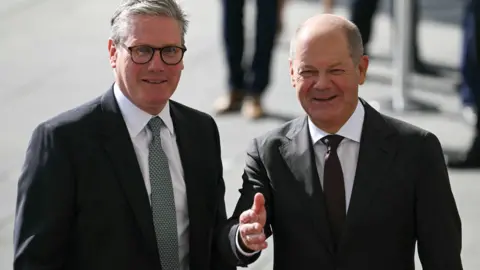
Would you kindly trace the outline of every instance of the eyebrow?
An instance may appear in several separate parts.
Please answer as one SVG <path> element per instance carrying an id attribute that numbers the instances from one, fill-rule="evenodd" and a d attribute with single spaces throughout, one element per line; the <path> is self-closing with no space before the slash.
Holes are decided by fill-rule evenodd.
<path id="1" fill-rule="evenodd" d="M 311 65 L 307 65 L 309 64 L 305 65 L 301 65 L 300 64 L 299 69 L 315 69 L 317 68 Z"/>
<path id="2" fill-rule="evenodd" d="M 328 67 L 335 67 L 340 66 L 344 63 L 340 62 L 337 62 L 333 64 Z"/>
<path id="3" fill-rule="evenodd" d="M 306 65 L 302 65 L 298 68 L 301 69 L 316 69 L 316 67 L 312 65 L 308 64 L 304 64 Z M 344 64 L 341 62 L 336 62 L 332 64 L 327 67 L 332 68 L 340 66 Z"/>
<path id="4" fill-rule="evenodd" d="M 176 46 L 177 47 L 184 47 L 184 46 L 179 44 L 169 43 L 164 44 L 161 46 L 159 47 L 151 45 L 153 44 L 143 43 L 140 43 L 131 45 L 129 46 L 133 47 L 142 46 L 146 46 L 154 48 L 160 48 Z"/>

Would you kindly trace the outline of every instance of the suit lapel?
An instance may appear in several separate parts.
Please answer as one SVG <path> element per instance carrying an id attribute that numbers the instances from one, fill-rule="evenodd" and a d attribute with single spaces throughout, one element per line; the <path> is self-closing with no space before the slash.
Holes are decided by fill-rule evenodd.
<path id="1" fill-rule="evenodd" d="M 207 246 L 205 243 L 208 239 L 200 237 L 206 235 L 207 228 L 203 225 L 205 217 L 204 214 L 208 212 L 206 199 L 209 191 L 206 188 L 205 181 L 202 181 L 200 173 L 202 164 L 201 160 L 204 156 L 196 145 L 202 143 L 195 135 L 196 131 L 191 121 L 183 114 L 179 105 L 175 101 L 170 101 L 170 108 L 176 136 L 184 174 L 184 180 L 186 185 L 186 189 L 189 213 L 190 247 L 189 255 L 191 268 L 197 265 L 203 265 L 202 260 L 207 259 L 202 255 L 207 253 L 200 247 Z"/>
<path id="2" fill-rule="evenodd" d="M 375 198 L 375 194 L 381 186 L 387 182 L 389 176 L 388 172 L 396 153 L 396 148 L 394 139 L 395 131 L 378 112 L 368 105 L 365 101 L 361 100 L 365 109 L 365 118 L 363 126 L 356 172 L 352 194 L 348 210 L 346 228 L 344 232 L 343 240 L 348 239 L 348 235 L 356 221 L 361 220 L 368 211 L 369 206 Z"/>
<path id="3" fill-rule="evenodd" d="M 297 119 L 292 125 L 292 129 L 287 133 L 287 140 L 279 149 L 285 161 L 295 178 L 296 184 L 302 188 L 298 197 L 302 199 L 305 209 L 313 219 L 313 227 L 318 228 L 317 232 L 329 251 L 333 254 L 333 245 L 327 221 L 326 209 L 324 199 L 316 166 L 312 143 L 310 137 L 307 121 L 307 117 Z"/>
<path id="4" fill-rule="evenodd" d="M 148 195 L 145 186 L 137 158 L 126 126 L 121 113 L 114 96 L 113 88 L 103 96 L 101 101 L 103 114 L 99 128 L 103 136 L 103 144 L 119 180 L 120 184 L 133 211 L 148 248 L 152 255 L 158 257 L 156 241 Z"/>

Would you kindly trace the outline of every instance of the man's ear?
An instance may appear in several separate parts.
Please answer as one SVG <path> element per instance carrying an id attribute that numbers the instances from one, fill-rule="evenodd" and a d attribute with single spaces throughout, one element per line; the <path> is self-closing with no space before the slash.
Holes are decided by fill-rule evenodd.
<path id="1" fill-rule="evenodd" d="M 289 62 L 289 71 L 291 80 L 291 84 L 295 89 L 296 85 L 295 74 L 294 66 L 294 62 L 290 57 Z"/>
<path id="2" fill-rule="evenodd" d="M 359 80 L 359 85 L 361 85 L 365 82 L 366 78 L 366 76 L 369 64 L 369 57 L 366 55 L 362 55 L 364 56 L 361 56 L 358 66 Z"/>
<path id="3" fill-rule="evenodd" d="M 110 63 L 112 68 L 116 68 L 117 53 L 117 49 L 112 39 L 109 39 L 108 43 L 108 47 Z"/>

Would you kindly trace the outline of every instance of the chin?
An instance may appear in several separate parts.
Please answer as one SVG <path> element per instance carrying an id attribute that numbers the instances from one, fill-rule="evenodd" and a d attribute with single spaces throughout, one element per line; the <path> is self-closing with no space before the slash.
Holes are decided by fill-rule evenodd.
<path id="1" fill-rule="evenodd" d="M 147 105 L 149 107 L 157 107 L 162 106 L 169 100 L 170 96 L 165 93 L 160 93 L 156 92 L 158 93 L 144 93 L 141 98 L 143 104 Z"/>
<path id="2" fill-rule="evenodd" d="M 331 122 L 333 120 L 331 119 L 335 119 L 336 116 L 335 115 L 327 114 L 312 114 L 311 116 L 313 120 L 325 123 Z"/>
<path id="3" fill-rule="evenodd" d="M 339 116 L 339 112 L 338 114 L 337 110 L 327 109 L 328 108 L 322 109 L 314 108 L 309 111 L 309 116 L 318 121 L 330 121 L 333 119 L 334 119 Z"/>
<path id="4" fill-rule="evenodd" d="M 161 101 L 163 100 L 167 100 L 171 97 L 173 93 L 170 88 L 164 87 L 156 87 L 158 88 L 145 89 L 147 90 L 143 92 L 144 99 L 148 101 L 155 102 Z"/>
<path id="5" fill-rule="evenodd" d="M 324 106 L 312 105 L 311 107 L 310 105 L 309 111 L 311 114 L 320 115 L 331 115 L 338 114 L 343 109 L 337 106 Z"/>
<path id="6" fill-rule="evenodd" d="M 156 107 L 163 106 L 169 99 L 169 97 L 167 96 L 163 97 L 159 97 L 149 98 L 145 100 L 145 103 L 149 105 L 151 107 Z"/>

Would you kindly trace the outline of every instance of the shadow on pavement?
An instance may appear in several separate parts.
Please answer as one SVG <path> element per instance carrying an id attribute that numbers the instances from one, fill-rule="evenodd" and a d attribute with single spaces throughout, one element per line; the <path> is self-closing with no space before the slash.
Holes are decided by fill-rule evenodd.
<path id="1" fill-rule="evenodd" d="M 442 83 L 430 82 L 424 78 L 418 79 L 414 79 L 412 84 L 415 89 L 420 89 L 424 92 L 428 92 L 438 94 L 446 95 L 454 97 L 458 97 L 458 93 L 455 90 L 456 86 L 455 82 L 446 82 L 442 81 Z M 367 80 L 380 84 L 382 84 L 391 87 L 392 83 L 392 77 L 382 74 L 378 74 L 373 72 L 367 73 Z M 419 77 L 421 76 L 416 76 Z"/>
<path id="2" fill-rule="evenodd" d="M 265 112 L 264 116 L 258 120 L 260 120 L 270 119 L 273 120 L 283 122 L 287 122 L 292 120 L 298 117 L 298 116 L 289 115 L 277 113 L 271 112 Z"/>
<path id="3" fill-rule="evenodd" d="M 405 110 L 402 115 L 412 114 L 416 114 L 421 113 L 422 115 L 431 114 L 438 114 L 442 112 L 439 107 L 433 103 L 424 100 L 411 98 L 408 101 L 408 105 L 406 105 Z M 368 100 L 369 103 L 373 103 L 375 107 L 381 108 L 382 112 L 383 110 L 387 111 L 394 112 L 394 109 L 391 98 L 381 98 L 377 99 Z"/>
<path id="4" fill-rule="evenodd" d="M 430 63 L 426 63 L 428 66 L 434 69 L 439 70 L 441 74 L 448 73 L 457 73 L 459 72 L 459 68 L 455 66 L 447 65 L 436 64 Z M 372 53 L 374 54 L 369 54 L 369 58 L 374 61 L 380 63 L 381 61 L 382 65 L 384 63 L 390 65 L 392 61 L 392 57 L 388 55 L 382 54 L 376 54 Z"/>
<path id="5" fill-rule="evenodd" d="M 445 160 L 447 163 L 448 165 L 449 160 L 456 160 L 461 159 L 465 157 L 465 149 L 454 149 L 450 147 L 443 147 L 443 151 Z"/>
<path id="6" fill-rule="evenodd" d="M 265 111 L 263 116 L 257 119 L 256 120 L 256 121 L 267 120 L 272 120 L 284 123 L 292 120 L 298 117 L 299 116 L 290 115 L 269 111 Z M 221 115 L 215 114 L 213 111 L 212 115 L 214 115 L 217 119 L 217 117 L 221 118 L 234 117 L 242 117 L 240 113 L 238 112 L 227 112 Z"/>
<path id="7" fill-rule="evenodd" d="M 464 1 L 440 0 L 411 0 L 414 1 L 420 1 L 420 19 L 425 20 L 438 22 L 457 25 L 461 23 Z M 378 11 L 385 14 L 391 14 L 391 6 L 394 0 L 379 0 Z M 337 7 L 349 8 L 352 0 L 335 0 Z M 303 2 L 307 2 L 319 5 L 320 8 L 323 4 L 322 1 L 316 0 L 290 0 L 292 1 Z"/>

